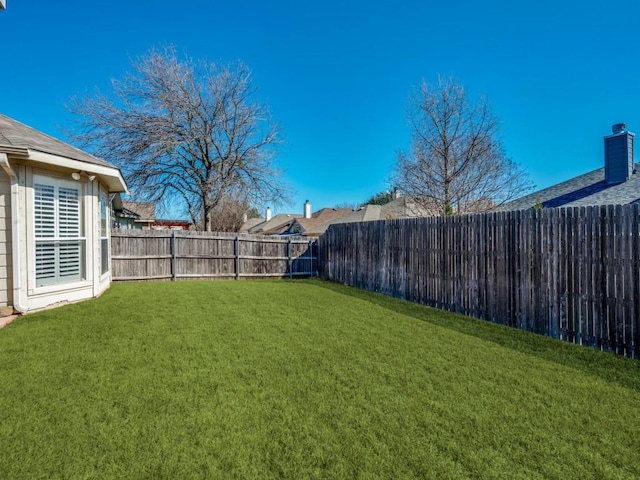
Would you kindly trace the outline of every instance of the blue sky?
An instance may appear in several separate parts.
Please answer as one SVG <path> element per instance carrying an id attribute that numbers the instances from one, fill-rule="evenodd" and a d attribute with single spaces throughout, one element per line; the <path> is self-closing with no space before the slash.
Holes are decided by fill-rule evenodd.
<path id="1" fill-rule="evenodd" d="M 612 123 L 625 122 L 630 130 L 640 133 L 640 63 L 638 59 L 640 6 L 636 1 L 616 5 L 605 1 L 541 0 L 534 2 L 496 0 L 443 2 L 421 1 L 301 1 L 112 0 L 79 1 L 7 0 L 7 9 L 0 12 L 3 63 L 0 96 L 0 112 L 65 141 L 61 128 L 72 122 L 64 106 L 71 97 L 94 91 L 95 86 L 107 92 L 111 78 L 119 78 L 130 69 L 130 59 L 147 53 L 152 47 L 172 44 L 189 56 L 223 63 L 240 60 L 251 66 L 259 95 L 283 129 L 287 144 L 280 152 L 278 164 L 286 170 L 285 178 L 294 189 L 292 204 L 276 210 L 299 212 L 308 198 L 316 209 L 343 203 L 359 203 L 385 188 L 398 151 L 408 148 L 410 139 L 406 116 L 409 95 L 422 79 L 432 83 L 440 76 L 451 76 L 466 87 L 472 99 L 485 94 L 502 124 L 502 137 L 508 156 L 523 166 L 539 189 L 603 165 L 603 136 L 609 134 Z"/>

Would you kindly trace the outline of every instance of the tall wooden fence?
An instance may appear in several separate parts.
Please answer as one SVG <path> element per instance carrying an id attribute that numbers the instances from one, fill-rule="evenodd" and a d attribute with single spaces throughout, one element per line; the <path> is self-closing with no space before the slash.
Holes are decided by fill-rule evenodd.
<path id="1" fill-rule="evenodd" d="M 167 230 L 157 231 L 145 230 L 115 229 L 111 231 L 112 277 L 114 281 L 148 280 L 169 280 L 201 278 L 248 278 L 311 276 L 317 272 L 317 247 L 316 242 L 300 238 L 288 238 Z"/>
<path id="2" fill-rule="evenodd" d="M 640 359 L 640 211 L 638 205 L 562 209 L 546 209 L 463 216 L 396 220 L 332 225 L 319 241 L 319 273 L 323 278 L 538 333 Z"/>

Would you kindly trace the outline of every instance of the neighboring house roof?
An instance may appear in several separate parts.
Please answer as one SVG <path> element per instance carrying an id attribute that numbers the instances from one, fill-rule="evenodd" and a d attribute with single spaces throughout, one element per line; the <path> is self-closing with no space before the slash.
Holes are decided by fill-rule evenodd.
<path id="1" fill-rule="evenodd" d="M 307 226 L 302 233 L 307 236 L 318 236 L 324 233 L 330 225 L 340 223 L 350 223 L 383 220 L 389 220 L 399 218 L 406 218 L 424 216 L 432 216 L 436 214 L 420 206 L 412 199 L 408 197 L 400 197 L 383 205 L 366 205 L 356 210 L 338 209 L 339 210 L 347 210 L 347 214 L 337 215 L 323 223 L 318 223 Z M 299 221 L 304 227 L 304 223 Z"/>
<path id="2" fill-rule="evenodd" d="M 155 203 L 151 202 L 135 202 L 123 200 L 122 199 L 123 211 L 134 212 L 138 217 L 135 221 L 144 222 L 151 222 L 155 221 Z"/>
<path id="3" fill-rule="evenodd" d="M 288 221 L 282 224 L 278 225 L 275 226 L 275 227 L 262 230 L 261 233 L 265 235 L 279 235 L 284 233 L 287 232 L 294 220 L 295 219 L 289 219 Z"/>
<path id="4" fill-rule="evenodd" d="M 160 219 L 154 221 L 151 225 L 151 229 L 169 229 L 190 230 L 193 228 L 193 224 L 189 221 L 185 220 Z"/>
<path id="5" fill-rule="evenodd" d="M 140 215 L 137 213 L 128 209 L 123 207 L 121 210 L 116 210 L 117 214 L 121 217 L 128 218 L 137 219 L 135 220 L 140 219 Z"/>
<path id="6" fill-rule="evenodd" d="M 318 236 L 324 233 L 330 225 L 338 223 L 351 223 L 377 220 L 384 219 L 382 216 L 382 206 L 378 205 L 366 205 L 356 210 L 353 210 L 346 214 L 332 219 L 325 223 L 307 228 L 304 232 L 304 235 L 309 236 Z"/>
<path id="7" fill-rule="evenodd" d="M 299 215 L 278 227 L 264 232 L 268 234 L 277 234 L 319 236 L 323 234 L 330 225 L 337 223 L 348 223 L 420 216 L 433 215 L 419 206 L 410 198 L 401 197 L 384 205 L 366 205 L 355 210 L 348 208 L 325 208 L 313 213 L 310 219 Z"/>
<path id="8" fill-rule="evenodd" d="M 297 218 L 301 217 L 303 215 L 293 214 L 279 214 L 274 216 L 268 221 L 263 220 L 262 222 L 248 229 L 248 233 L 253 234 L 261 234 L 270 235 L 282 233 L 283 229 L 286 230 L 291 223 Z M 246 230 L 242 226 L 241 232 Z"/>
<path id="9" fill-rule="evenodd" d="M 539 203 L 545 208 L 562 207 L 573 207 L 616 204 L 627 204 L 640 202 L 640 164 L 635 163 L 635 172 L 624 183 L 611 184 L 605 182 L 605 171 L 604 167 L 530 194 L 498 207 L 493 211 L 522 210 L 532 208 Z"/>
<path id="10" fill-rule="evenodd" d="M 378 205 L 366 205 L 362 207 L 336 219 L 336 222 L 332 223 L 350 223 L 366 221 L 379 220 L 381 217 L 382 206 Z"/>
<path id="11" fill-rule="evenodd" d="M 0 113 L 0 153 L 5 153 L 12 156 L 31 161 L 65 167 L 74 170 L 89 171 L 100 176 L 111 192 L 126 192 L 126 184 L 118 168 L 111 164 L 79 149 L 30 127 Z"/>
<path id="12" fill-rule="evenodd" d="M 297 218 L 293 221 L 288 229 L 281 233 L 318 236 L 322 234 L 334 220 L 345 216 L 353 212 L 353 210 L 349 208 L 325 208 L 313 213 L 311 218 Z"/>
<path id="13" fill-rule="evenodd" d="M 247 233 L 253 228 L 263 223 L 265 223 L 265 219 L 258 217 L 256 218 L 252 218 L 247 220 L 241 227 L 239 231 L 241 233 Z"/>
<path id="14" fill-rule="evenodd" d="M 276 235 L 294 235 L 319 236 L 323 234 L 332 223 L 347 223 L 433 215 L 433 213 L 421 207 L 412 199 L 404 197 L 400 197 L 384 205 L 367 205 L 355 210 L 348 208 L 324 208 L 313 213 L 310 218 L 306 218 L 302 215 L 296 214 L 281 214 L 274 216 L 268 223 L 262 219 L 249 219 L 239 231 L 255 234 Z"/>
<path id="15" fill-rule="evenodd" d="M 604 136 L 604 167 L 573 178 L 552 186 L 524 196 L 494 209 L 494 211 L 523 210 L 540 206 L 545 208 L 566 207 L 576 207 L 602 205 L 622 205 L 640 202 L 640 164 L 634 162 L 634 152 L 635 134 L 627 130 L 625 123 L 617 123 L 612 125 L 612 134 Z"/>
<path id="16" fill-rule="evenodd" d="M 386 220 L 400 218 L 422 217 L 429 216 L 437 216 L 439 211 L 435 205 L 433 208 L 429 209 L 415 201 L 414 198 L 402 196 L 382 206 L 380 214 L 380 220 Z"/>

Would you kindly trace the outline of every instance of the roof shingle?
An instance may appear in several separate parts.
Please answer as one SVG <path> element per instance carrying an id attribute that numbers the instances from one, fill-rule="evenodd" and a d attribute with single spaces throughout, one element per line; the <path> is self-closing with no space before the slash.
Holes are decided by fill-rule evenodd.
<path id="1" fill-rule="evenodd" d="M 640 200 L 640 164 L 636 163 L 634 172 L 625 183 L 609 184 L 605 182 L 605 171 L 604 167 L 522 197 L 498 207 L 494 211 L 522 210 L 532 208 L 539 203 L 545 208 L 562 207 L 573 207 L 603 205 L 617 205 L 635 203 Z"/>
<path id="2" fill-rule="evenodd" d="M 80 161 L 91 164 L 115 168 L 112 164 L 98 158 L 57 139 L 32 128 L 0 113 L 0 145 L 28 148 L 28 149 Z"/>

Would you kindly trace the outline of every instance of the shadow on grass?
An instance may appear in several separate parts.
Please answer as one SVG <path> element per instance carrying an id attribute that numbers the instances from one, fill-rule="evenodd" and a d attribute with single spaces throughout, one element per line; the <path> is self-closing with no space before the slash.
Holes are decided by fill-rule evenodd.
<path id="1" fill-rule="evenodd" d="M 396 313 L 412 317 L 444 328 L 498 344 L 504 347 L 549 361 L 599 377 L 608 382 L 614 382 L 625 387 L 640 391 L 640 361 L 557 340 L 552 338 L 473 318 L 398 299 L 381 294 L 367 291 L 319 279 L 309 281 L 319 287 L 325 288 L 337 293 L 372 303 Z"/>

